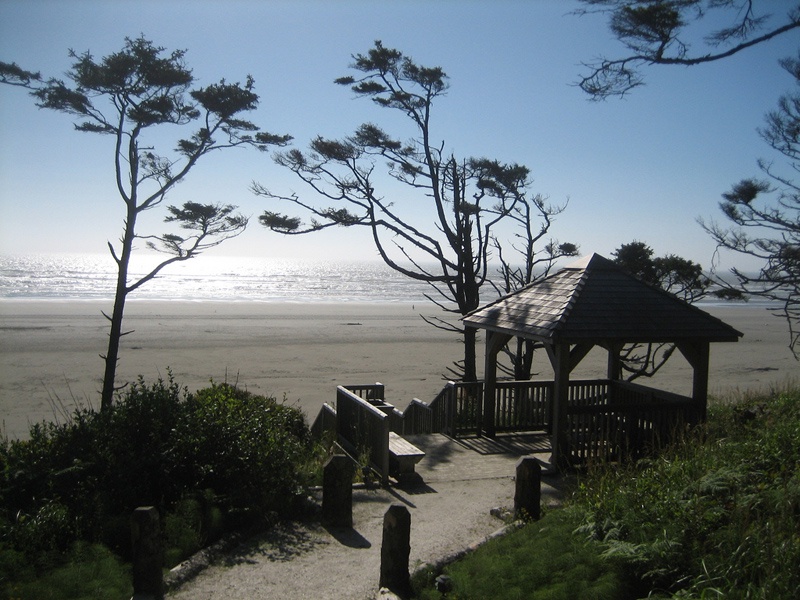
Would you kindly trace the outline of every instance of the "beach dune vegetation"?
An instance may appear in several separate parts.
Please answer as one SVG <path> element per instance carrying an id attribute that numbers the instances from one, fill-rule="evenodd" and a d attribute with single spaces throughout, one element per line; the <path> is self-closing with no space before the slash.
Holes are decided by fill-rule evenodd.
<path id="1" fill-rule="evenodd" d="M 0 589 L 37 579 L 101 551 L 92 548 L 98 544 L 108 549 L 118 558 L 105 560 L 108 565 L 130 558 L 130 516 L 137 506 L 155 506 L 160 510 L 165 535 L 167 566 L 172 566 L 227 531 L 245 525 L 256 526 L 294 513 L 307 481 L 305 468 L 313 448 L 303 412 L 271 398 L 255 395 L 226 384 L 216 384 L 192 394 L 170 379 L 149 385 L 140 379 L 107 411 L 77 410 L 66 424 L 44 423 L 32 425 L 28 440 L 5 440 L 0 448 Z"/>

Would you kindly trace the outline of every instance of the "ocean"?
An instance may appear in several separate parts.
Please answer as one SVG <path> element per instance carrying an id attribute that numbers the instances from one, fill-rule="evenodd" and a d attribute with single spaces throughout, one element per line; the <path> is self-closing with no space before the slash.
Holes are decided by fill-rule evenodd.
<path id="1" fill-rule="evenodd" d="M 131 293 L 129 301 L 190 301 L 334 303 L 353 302 L 384 303 L 429 303 L 424 294 L 439 298 L 428 284 L 408 278 L 379 262 L 336 262 L 327 260 L 247 257 L 225 257 L 204 255 L 187 261 L 173 264 L 165 268 L 158 277 Z M 110 255 L 94 254 L 0 255 L 0 300 L 47 300 L 54 301 L 113 300 L 116 266 Z M 163 257 L 153 254 L 134 256 L 131 266 L 131 282 L 146 273 Z M 728 306 L 741 304 L 704 299 L 697 304 L 703 306 Z M 490 302 L 496 298 L 492 289 L 486 285 L 483 302 Z M 772 304 L 752 299 L 747 305 L 764 307 Z"/>
<path id="2" fill-rule="evenodd" d="M 130 300 L 254 302 L 404 302 L 417 303 L 426 302 L 424 295 L 432 290 L 429 285 L 409 279 L 379 262 L 334 262 L 322 260 L 203 256 L 165 267 L 158 277 L 131 293 Z M 0 300 L 113 300 L 116 266 L 110 255 L 90 254 L 56 254 L 52 255 L 0 256 Z M 132 260 L 130 282 L 142 276 L 163 256 L 141 255 Z"/>

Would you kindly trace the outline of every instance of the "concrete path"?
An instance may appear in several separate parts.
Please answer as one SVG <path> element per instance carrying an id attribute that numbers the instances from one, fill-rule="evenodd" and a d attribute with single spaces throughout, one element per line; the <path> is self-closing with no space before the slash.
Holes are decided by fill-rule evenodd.
<path id="1" fill-rule="evenodd" d="M 353 490 L 353 529 L 326 528 L 317 523 L 283 523 L 243 545 L 170 594 L 171 599 L 256 599 L 263 598 L 333 600 L 374 598 L 378 590 L 383 515 L 392 503 L 403 503 L 411 512 L 411 570 L 425 563 L 432 563 L 483 539 L 503 526 L 503 522 L 489 514 L 493 507 L 513 507 L 515 467 L 520 455 L 538 453 L 538 458 L 547 459 L 550 454 L 541 438 L 505 438 L 499 443 L 478 439 L 456 441 L 440 435 L 407 436 L 413 444 L 426 451 L 426 456 L 416 467 L 424 482 L 411 486 Z M 555 503 L 559 496 L 559 478 L 543 477 L 543 504 Z"/>

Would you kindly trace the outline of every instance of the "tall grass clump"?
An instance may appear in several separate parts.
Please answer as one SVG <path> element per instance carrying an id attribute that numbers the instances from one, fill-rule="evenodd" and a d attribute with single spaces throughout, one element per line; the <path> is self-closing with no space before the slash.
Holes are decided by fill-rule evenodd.
<path id="1" fill-rule="evenodd" d="M 65 570 L 79 570 L 98 545 L 109 549 L 122 561 L 130 557 L 130 514 L 137 506 L 156 506 L 161 513 L 169 567 L 231 528 L 269 516 L 290 514 L 302 494 L 311 447 L 309 432 L 302 411 L 266 397 L 255 395 L 228 385 L 213 385 L 192 394 L 170 379 L 149 385 L 141 380 L 131 386 L 110 410 L 98 412 L 86 409 L 77 409 L 66 423 L 41 423 L 31 427 L 29 440 L 5 440 L 0 446 L 0 590 L 10 593 L 27 580 L 47 581 Z M 38 592 L 29 597 L 44 597 Z"/>
<path id="2" fill-rule="evenodd" d="M 574 501 L 587 512 L 581 531 L 602 544 L 605 556 L 622 561 L 640 583 L 639 596 L 657 597 L 749 599 L 792 599 L 800 597 L 800 486 L 800 387 L 786 391 L 711 405 L 708 423 L 657 457 L 626 466 L 598 466 L 590 470 L 580 484 Z"/>
<path id="3" fill-rule="evenodd" d="M 560 509 L 547 512 L 543 518 L 507 535 L 490 541 L 463 559 L 445 567 L 444 572 L 451 580 L 453 589 L 444 596 L 434 589 L 430 581 L 416 579 L 417 597 L 426 600 L 438 600 L 443 597 L 461 600 L 575 600 L 623 600 L 629 597 L 624 576 L 614 562 L 602 557 L 599 543 L 574 534 L 581 521 L 582 512 L 574 509 Z M 430 572 L 428 579 L 438 575 Z"/>

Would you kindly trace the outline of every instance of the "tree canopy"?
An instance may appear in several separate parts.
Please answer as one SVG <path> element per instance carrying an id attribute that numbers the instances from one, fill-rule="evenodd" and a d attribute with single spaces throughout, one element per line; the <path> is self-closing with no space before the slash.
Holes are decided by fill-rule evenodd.
<path id="1" fill-rule="evenodd" d="M 551 217 L 561 211 L 530 192 L 530 174 L 527 166 L 481 157 L 460 158 L 446 149 L 445 142 L 435 138 L 433 130 L 433 105 L 449 88 L 449 79 L 442 68 L 422 66 L 398 50 L 385 47 L 379 40 L 366 54 L 355 54 L 351 68 L 357 73 L 336 79 L 334 83 L 349 87 L 358 97 L 370 99 L 379 107 L 403 114 L 411 126 L 411 134 L 392 135 L 373 122 L 360 125 L 352 135 L 338 139 L 315 137 L 306 153 L 296 148 L 276 155 L 277 162 L 295 173 L 311 190 L 310 197 L 279 194 L 256 182 L 252 189 L 257 195 L 290 204 L 301 210 L 301 216 L 290 216 L 268 209 L 259 218 L 268 229 L 289 235 L 304 234 L 336 226 L 369 228 L 377 252 L 388 266 L 410 278 L 427 282 L 433 287 L 428 299 L 447 312 L 463 315 L 479 307 L 481 288 L 489 278 L 489 261 L 499 223 L 512 219 L 527 221 L 542 218 L 542 233 L 548 230 Z M 463 378 L 475 380 L 475 331 L 439 317 L 424 317 L 432 324 L 464 335 Z M 415 215 L 423 205 L 431 221 L 426 223 Z M 406 190 L 398 193 L 387 181 L 399 182 Z"/>
<path id="2" fill-rule="evenodd" d="M 601 12 L 609 14 L 609 27 L 613 35 L 625 46 L 627 53 L 619 58 L 602 57 L 596 61 L 584 64 L 588 72 L 577 83 L 592 99 L 600 100 L 615 96 L 619 97 L 644 84 L 643 68 L 652 65 L 675 65 L 692 66 L 723 59 L 800 27 L 800 4 L 795 2 L 779 3 L 755 0 L 581 0 L 586 7 L 576 13 Z M 726 23 L 709 30 L 708 21 Z"/>
<path id="3" fill-rule="evenodd" d="M 0 82 L 29 89 L 39 107 L 54 110 L 74 117 L 76 131 L 110 136 L 113 141 L 113 166 L 117 192 L 125 207 L 122 236 L 118 244 L 107 243 L 117 267 L 117 278 L 113 311 L 108 318 L 111 325 L 102 394 L 102 408 L 110 407 L 113 400 L 120 339 L 123 335 L 122 322 L 127 295 L 154 277 L 172 262 L 187 260 L 243 231 L 248 218 L 235 213 L 235 205 L 186 202 L 182 207 L 168 206 L 165 222 L 177 225 L 180 233 L 172 232 L 156 235 L 141 235 L 137 230 L 137 219 L 141 213 L 161 205 L 170 191 L 187 176 L 201 158 L 215 151 L 239 147 L 254 147 L 262 150 L 287 143 L 291 136 L 270 134 L 242 116 L 259 106 L 253 79 L 248 76 L 243 84 L 222 81 L 203 87 L 193 87 L 195 80 L 185 61 L 185 50 L 169 52 L 141 36 L 135 39 L 127 38 L 122 49 L 98 60 L 90 53 L 68 52 L 74 62 L 67 73 L 68 82 L 57 78 L 44 79 L 40 73 L 25 70 L 15 63 L 0 62 Z M 129 281 L 128 265 L 137 240 L 170 256 L 136 281 Z M 145 135 L 152 129 L 164 125 L 186 126 L 197 124 L 189 136 L 177 139 L 174 149 L 158 152 Z"/>

